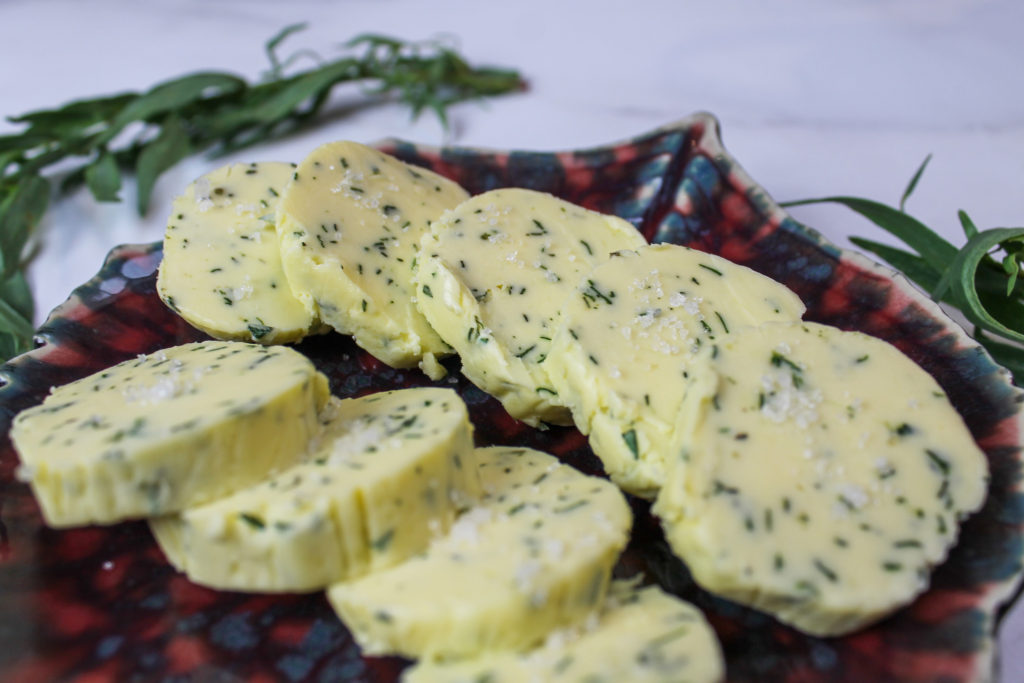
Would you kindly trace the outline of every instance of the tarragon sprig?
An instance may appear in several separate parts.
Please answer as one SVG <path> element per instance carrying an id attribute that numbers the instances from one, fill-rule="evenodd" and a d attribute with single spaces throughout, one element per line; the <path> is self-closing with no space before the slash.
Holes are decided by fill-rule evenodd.
<path id="1" fill-rule="evenodd" d="M 471 66 L 454 49 L 436 41 L 412 43 L 376 34 L 361 35 L 344 44 L 344 56 L 327 62 L 314 55 L 315 68 L 289 73 L 296 61 L 313 53 L 301 51 L 282 59 L 277 51 L 287 37 L 305 27 L 299 24 L 284 28 L 265 44 L 270 66 L 262 81 L 251 83 L 234 74 L 219 72 L 193 73 L 163 82 L 142 93 L 126 93 L 74 101 L 57 108 L 35 111 L 8 120 L 26 127 L 19 133 L 0 136 L 0 357 L 6 359 L 31 347 L 33 302 L 24 274 L 26 241 L 46 210 L 51 197 L 51 179 L 43 173 L 57 162 L 77 162 L 60 183 L 62 190 L 85 183 L 97 201 L 119 201 L 123 174 L 132 172 L 136 179 L 136 207 L 140 215 L 146 213 L 154 185 L 161 174 L 186 157 L 207 150 L 224 153 L 280 136 L 310 122 L 323 109 L 334 86 L 343 83 L 362 83 L 370 104 L 395 99 L 409 106 L 414 117 L 429 109 L 448 127 L 447 108 L 458 102 L 510 92 L 524 87 L 520 75 L 515 70 Z"/>
<path id="2" fill-rule="evenodd" d="M 1024 385 L 1024 322 L 1024 281 L 1020 277 L 1024 251 L 1024 228 L 995 228 L 979 230 L 965 211 L 959 210 L 958 217 L 967 241 L 959 248 L 905 212 L 905 206 L 931 158 L 929 154 L 918 168 L 903 193 L 897 208 L 862 198 L 839 196 L 784 202 L 785 207 L 821 203 L 839 203 L 862 215 L 909 246 L 912 252 L 860 237 L 849 238 L 855 245 L 880 257 L 898 270 L 938 301 L 958 309 L 974 327 L 974 338 L 987 349 L 994 359 L 1013 373 L 1015 384 Z"/>

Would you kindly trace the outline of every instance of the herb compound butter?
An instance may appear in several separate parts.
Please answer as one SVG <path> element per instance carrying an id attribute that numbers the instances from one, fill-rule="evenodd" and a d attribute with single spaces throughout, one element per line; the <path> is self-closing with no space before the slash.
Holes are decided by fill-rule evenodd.
<path id="1" fill-rule="evenodd" d="M 945 557 L 956 537 L 960 520 L 982 504 L 987 486 L 987 463 L 962 421 L 933 378 L 892 346 L 866 335 L 810 323 L 774 323 L 715 341 L 718 351 L 707 350 L 708 364 L 693 380 L 705 387 L 687 397 L 696 405 L 669 472 L 654 509 L 662 521 L 669 544 L 687 564 L 697 582 L 710 591 L 770 613 L 801 630 L 817 635 L 839 635 L 867 625 L 907 602 L 927 587 L 931 568 Z"/>
<path id="2" fill-rule="evenodd" d="M 687 384 L 684 380 L 699 349 L 741 327 L 771 320 L 799 320 L 805 308 L 794 292 L 759 273 L 716 256 L 680 246 L 661 244 L 618 253 L 585 276 L 564 304 L 561 323 L 545 365 L 560 399 L 571 407 L 577 426 L 586 434 L 612 479 L 627 491 L 652 499 L 664 478 L 663 458 L 674 437 Z"/>
<path id="3" fill-rule="evenodd" d="M 360 346 L 394 368 L 419 365 L 435 380 L 445 373 L 435 358 L 450 351 L 417 309 L 412 274 L 421 238 L 446 209 L 452 208 L 469 196 L 459 185 L 428 170 L 409 165 L 376 150 L 353 142 L 335 142 L 318 147 L 297 167 L 278 208 L 278 228 L 285 271 L 293 289 L 309 311 L 340 332 L 352 335 Z"/>
<path id="4" fill-rule="evenodd" d="M 698 609 L 654 586 L 638 589 L 629 581 L 615 581 L 601 612 L 573 628 L 551 633 L 542 647 L 523 653 L 487 653 L 465 661 L 420 663 L 405 672 L 403 683 L 518 683 L 530 682 L 547 683 L 679 683 L 715 683 L 724 679 L 723 656 L 716 635 Z"/>
<path id="5" fill-rule="evenodd" d="M 511 415 L 535 426 L 541 421 L 570 424 L 569 415 L 543 369 L 559 316 L 560 307 L 583 273 L 607 259 L 610 252 L 636 248 L 646 243 L 640 233 L 624 219 L 593 212 L 543 193 L 515 188 L 495 190 L 473 197 L 446 214 L 431 226 L 430 236 L 424 238 L 417 277 L 417 301 L 423 313 L 445 341 L 459 353 L 466 377 L 501 401 Z"/>
<path id="6" fill-rule="evenodd" d="M 304 356 L 288 348 L 219 341 L 187 344 L 133 359 L 77 381 L 54 389 L 41 405 L 23 411 L 15 419 L 10 433 L 21 460 L 22 473 L 31 485 L 47 522 L 56 527 L 100 523 L 170 513 L 223 496 L 260 480 L 272 470 L 296 463 L 317 428 L 317 414 L 328 399 L 327 381 Z"/>
<path id="7" fill-rule="evenodd" d="M 581 621 L 601 605 L 607 589 L 611 570 L 628 539 L 632 514 L 621 492 L 607 480 L 585 476 L 551 456 L 528 449 L 497 447 L 477 450 L 483 498 L 455 521 L 449 533 L 433 543 L 427 551 L 397 566 L 352 581 L 335 584 L 328 591 L 329 600 L 366 653 L 430 658 L 474 655 L 485 650 L 527 648 L 543 640 L 550 631 Z"/>
<path id="8" fill-rule="evenodd" d="M 171 562 L 197 583 L 224 589 L 268 592 L 317 590 L 332 582 L 389 567 L 425 549 L 431 538 L 446 532 L 460 505 L 479 494 L 471 427 L 464 402 L 452 389 L 416 388 L 375 394 L 355 399 L 333 399 L 321 418 L 322 428 L 305 461 L 231 496 L 150 522 L 152 530 Z"/>
<path id="9" fill-rule="evenodd" d="M 194 182 L 175 200 L 165 233 L 163 255 L 157 278 L 157 291 L 162 300 L 191 324 L 216 338 L 257 342 L 266 344 L 293 342 L 305 336 L 314 322 L 313 317 L 292 293 L 283 270 L 276 228 L 276 210 L 280 194 L 293 175 L 294 164 L 272 163 L 231 164 L 203 176 Z"/>

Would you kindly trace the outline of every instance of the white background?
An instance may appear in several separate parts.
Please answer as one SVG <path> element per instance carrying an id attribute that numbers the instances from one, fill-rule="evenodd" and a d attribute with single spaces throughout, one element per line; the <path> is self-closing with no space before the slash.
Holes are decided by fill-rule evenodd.
<path id="1" fill-rule="evenodd" d="M 915 168 L 929 152 L 935 156 L 907 210 L 958 244 L 962 239 L 955 211 L 965 208 L 980 228 L 1024 225 L 1024 39 L 1024 4 L 1018 0 L 708 1 L 701 2 L 520 0 L 504 3 L 406 0 L 325 2 L 233 1 L 0 0 L 0 115 L 12 115 L 102 93 L 144 89 L 158 81 L 195 70 L 227 70 L 254 79 L 267 67 L 262 44 L 285 25 L 308 20 L 309 29 L 286 42 L 283 52 L 308 47 L 331 59 L 342 41 L 361 32 L 383 32 L 413 40 L 448 35 L 471 61 L 517 67 L 530 83 L 527 92 L 454 109 L 448 135 L 429 115 L 415 123 L 396 105 L 329 120 L 310 132 L 249 150 L 237 160 L 298 160 L 319 142 L 345 137 L 365 142 L 395 136 L 426 143 L 545 150 L 593 146 L 633 136 L 704 109 L 720 118 L 725 146 L 778 201 L 843 193 L 895 203 Z M 123 204 L 97 205 L 83 193 L 59 199 L 38 232 L 40 251 L 30 272 L 38 307 L 37 321 L 98 269 L 106 252 L 115 244 L 159 240 L 171 198 L 191 179 L 225 161 L 200 158 L 181 163 L 158 183 L 149 215 L 140 219 L 134 212 L 133 187 L 125 187 Z M 845 247 L 851 234 L 889 241 L 881 231 L 839 206 L 793 209 L 793 215 Z M 1024 677 L 1024 616 L 1018 608 L 1003 629 L 1005 681 Z M 335 98 L 336 105 L 351 101 L 350 89 Z M 0 135 L 18 128 L 0 121 Z"/>

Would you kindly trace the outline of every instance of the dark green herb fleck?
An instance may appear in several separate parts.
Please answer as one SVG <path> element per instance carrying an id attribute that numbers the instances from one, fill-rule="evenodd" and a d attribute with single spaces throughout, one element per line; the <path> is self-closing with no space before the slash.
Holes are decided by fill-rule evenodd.
<path id="1" fill-rule="evenodd" d="M 622 434 L 623 439 L 631 453 L 634 459 L 638 459 L 639 455 L 638 450 L 637 434 L 633 428 Z"/>
<path id="2" fill-rule="evenodd" d="M 250 513 L 243 513 L 245 512 L 239 514 L 239 518 L 254 528 L 261 530 L 265 529 L 265 521 L 260 517 Z"/>

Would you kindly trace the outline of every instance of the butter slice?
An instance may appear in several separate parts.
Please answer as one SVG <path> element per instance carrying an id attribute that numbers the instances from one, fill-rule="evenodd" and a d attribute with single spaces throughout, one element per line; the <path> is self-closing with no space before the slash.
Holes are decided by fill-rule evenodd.
<path id="1" fill-rule="evenodd" d="M 435 361 L 438 356 L 451 352 L 416 307 L 412 274 L 422 236 L 446 209 L 452 208 L 469 196 L 459 185 L 428 170 L 411 166 L 377 150 L 352 142 L 333 142 L 318 147 L 297 167 L 278 208 L 278 228 L 285 271 L 294 292 L 310 312 L 343 334 L 351 334 L 360 346 L 390 366 L 404 368 L 419 365 L 434 379 L 444 376 L 444 369 Z"/>
<path id="2" fill-rule="evenodd" d="M 296 463 L 317 429 L 317 414 L 329 397 L 327 381 L 307 358 L 289 348 L 217 341 L 186 344 L 129 360 L 88 377 L 54 389 L 41 405 L 23 411 L 15 418 L 10 435 L 22 461 L 22 474 L 30 483 L 48 524 L 57 527 L 101 523 L 165 514 L 220 497 L 259 481 L 272 470 Z"/>
<path id="3" fill-rule="evenodd" d="M 688 385 L 685 380 L 700 349 L 742 327 L 775 320 L 798 320 L 806 309 L 798 297 L 786 287 L 750 269 L 709 254 L 676 245 L 660 244 L 620 253 L 585 276 L 563 307 L 562 320 L 545 365 L 559 396 L 571 409 L 578 428 L 584 433 L 612 479 L 630 493 L 652 499 L 665 478 L 664 457 L 671 449 Z"/>
<path id="4" fill-rule="evenodd" d="M 169 560 L 194 582 L 221 589 L 268 592 L 317 590 L 333 582 L 389 567 L 425 549 L 431 538 L 447 531 L 460 505 L 480 494 L 470 425 L 465 404 L 452 389 L 416 388 L 375 394 L 355 399 L 333 399 L 321 418 L 323 428 L 304 463 L 288 468 L 260 483 L 219 500 L 151 521 L 151 528 Z"/>
<path id="5" fill-rule="evenodd" d="M 418 274 L 417 304 L 433 327 L 461 355 L 463 374 L 483 390 L 498 398 L 512 416 L 536 426 L 541 421 L 571 425 L 569 414 L 543 369 L 562 305 L 583 273 L 606 260 L 612 251 L 638 248 L 646 241 L 631 224 L 620 218 L 593 212 L 547 194 L 524 189 L 509 188 L 490 191 L 462 203 L 431 226 L 430 235 L 424 239 Z"/>
<path id="6" fill-rule="evenodd" d="M 599 617 L 550 635 L 542 647 L 525 653 L 494 653 L 463 661 L 419 663 L 405 672 L 403 683 L 578 683 L 679 683 L 715 683 L 724 679 L 723 656 L 716 635 L 697 608 L 653 586 L 637 589 L 631 581 L 615 581 Z"/>
<path id="7" fill-rule="evenodd" d="M 162 300 L 192 325 L 216 338 L 272 344 L 297 341 L 307 334 L 315 319 L 293 294 L 284 274 L 275 224 L 278 198 L 294 172 L 294 164 L 271 162 L 229 165 L 206 174 L 188 186 L 183 194 L 174 201 L 164 236 L 164 255 L 158 272 L 157 291 Z"/>
<path id="8" fill-rule="evenodd" d="M 549 455 L 528 449 L 496 447 L 476 451 L 484 497 L 456 521 L 448 535 L 436 541 L 426 552 L 398 566 L 329 587 L 328 598 L 365 653 L 430 658 L 468 656 L 495 649 L 524 649 L 542 641 L 549 632 L 580 621 L 602 604 L 613 565 L 627 541 L 631 523 L 631 511 L 620 491 L 606 480 L 585 476 Z"/>
<path id="9" fill-rule="evenodd" d="M 705 589 L 775 615 L 779 619 L 813 635 L 840 635 L 868 625 L 908 602 L 927 587 L 932 566 L 943 560 L 956 538 L 960 520 L 982 505 L 987 487 L 987 462 L 965 425 L 933 378 L 890 344 L 868 336 L 811 323 L 777 323 L 718 340 L 716 353 L 708 352 L 709 366 L 693 379 L 707 388 L 690 394 L 696 406 L 666 483 L 654 505 L 670 544 Z"/>

